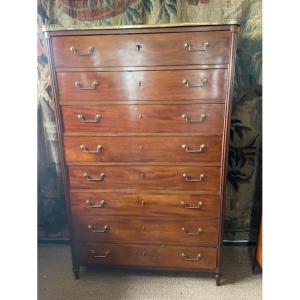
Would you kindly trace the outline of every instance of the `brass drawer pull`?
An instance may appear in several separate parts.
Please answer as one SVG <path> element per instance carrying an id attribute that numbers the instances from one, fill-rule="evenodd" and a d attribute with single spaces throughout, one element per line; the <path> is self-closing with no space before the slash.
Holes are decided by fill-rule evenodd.
<path id="1" fill-rule="evenodd" d="M 91 201 L 90 200 L 86 200 L 86 203 L 87 207 L 92 208 L 103 208 L 105 204 L 105 200 L 101 200 L 99 205 L 93 205 Z"/>
<path id="2" fill-rule="evenodd" d="M 75 48 L 77 47 L 72 46 L 71 45 L 70 50 L 74 55 L 81 56 L 89 56 L 93 54 L 95 50 L 95 48 L 91 46 L 88 49 L 87 53 L 83 53 L 81 54 L 79 50 L 80 49 Z"/>
<path id="3" fill-rule="evenodd" d="M 192 178 L 185 173 L 182 174 L 182 175 L 185 179 L 186 181 L 195 182 L 199 182 L 204 181 L 205 177 L 205 175 L 203 174 L 200 175 L 199 179 L 190 179 Z"/>
<path id="4" fill-rule="evenodd" d="M 103 151 L 103 147 L 104 146 L 100 145 L 97 146 L 95 151 L 93 151 L 89 150 L 87 146 L 83 145 L 80 146 L 80 147 L 83 152 L 90 154 L 100 153 L 101 151 L 102 149 Z"/>
<path id="5" fill-rule="evenodd" d="M 182 119 L 185 120 L 186 123 L 201 123 L 207 120 L 208 118 L 209 117 L 205 114 L 201 114 L 199 120 L 191 120 L 191 119 L 188 115 L 184 114 L 182 114 Z"/>
<path id="6" fill-rule="evenodd" d="M 93 255 L 94 258 L 107 258 L 109 256 L 110 252 L 111 251 L 107 250 L 104 252 L 104 255 Z M 92 254 L 96 254 L 96 251 L 94 250 L 90 250 L 91 255 Z"/>
<path id="7" fill-rule="evenodd" d="M 80 90 L 96 90 L 97 86 L 99 86 L 100 82 L 99 84 L 99 81 L 93 81 L 91 85 L 91 87 L 82 87 L 82 84 L 78 81 L 76 81 L 74 85 L 76 85 L 74 86 Z"/>
<path id="8" fill-rule="evenodd" d="M 181 82 L 185 85 L 186 85 L 187 88 L 191 88 L 204 87 L 204 85 L 208 83 L 208 80 L 205 78 L 201 78 L 200 81 L 200 83 L 196 85 L 189 84 L 191 83 L 187 80 L 185 79 Z"/>
<path id="9" fill-rule="evenodd" d="M 101 120 L 101 116 L 100 114 L 96 114 L 95 119 L 93 120 L 87 120 L 86 117 L 82 114 L 78 114 L 77 116 L 80 122 L 85 123 L 97 123 Z"/>
<path id="10" fill-rule="evenodd" d="M 87 180 L 92 181 L 103 181 L 105 176 L 105 175 L 104 173 L 100 173 L 99 177 L 97 178 L 93 178 L 89 175 L 86 173 L 83 174 L 83 175 Z"/>
<path id="11" fill-rule="evenodd" d="M 188 206 L 188 204 L 183 201 L 181 201 L 181 206 L 183 206 L 183 208 L 190 209 L 201 209 L 203 205 L 203 202 L 199 201 L 197 206 Z"/>
<path id="12" fill-rule="evenodd" d="M 189 146 L 184 144 L 183 143 L 182 148 L 185 149 L 185 152 L 192 153 L 200 153 L 198 152 L 202 153 L 206 147 L 206 145 L 204 144 L 200 145 L 199 149 L 195 150 L 191 150 Z"/>
<path id="13" fill-rule="evenodd" d="M 181 255 L 185 260 L 192 261 L 196 261 L 200 260 L 201 256 L 201 255 L 199 252 L 196 257 L 197 258 L 188 258 L 190 257 L 183 252 Z"/>
<path id="14" fill-rule="evenodd" d="M 195 232 L 187 232 L 185 228 L 183 227 L 180 229 L 185 233 L 183 234 L 192 235 L 198 235 L 203 232 L 202 228 L 197 228 L 199 229 Z"/>
<path id="15" fill-rule="evenodd" d="M 94 229 L 92 225 L 88 225 L 88 228 L 91 232 L 96 233 L 105 233 L 107 231 L 108 227 L 108 225 L 104 225 L 103 228 L 104 229 Z"/>
<path id="16" fill-rule="evenodd" d="M 193 45 L 189 43 L 185 43 L 184 46 L 184 47 L 188 49 L 188 51 L 199 51 L 205 53 L 205 52 L 209 46 L 209 43 L 208 42 L 204 42 L 203 47 L 203 48 L 196 49 L 192 49 Z"/>

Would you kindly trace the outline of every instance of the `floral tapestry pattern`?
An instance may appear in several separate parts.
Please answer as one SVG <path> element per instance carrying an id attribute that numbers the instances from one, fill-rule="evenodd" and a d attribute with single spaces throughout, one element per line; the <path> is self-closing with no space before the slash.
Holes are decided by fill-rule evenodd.
<path id="1" fill-rule="evenodd" d="M 261 1 L 253 0 L 134 0 L 38 0 L 38 7 L 38 146 L 38 164 L 39 180 L 38 187 L 39 237 L 52 236 L 60 237 L 68 235 L 66 228 L 66 216 L 60 168 L 58 157 L 58 147 L 49 74 L 48 63 L 43 36 L 41 32 L 41 26 L 47 24 L 55 24 L 65 27 L 80 25 L 87 28 L 96 26 L 145 24 L 215 22 L 226 23 L 227 20 L 239 19 L 241 24 L 238 40 L 237 58 L 232 119 L 230 134 L 229 162 L 227 192 L 225 211 L 225 239 L 234 240 L 250 240 L 256 237 L 257 225 L 260 219 L 261 203 L 262 98 L 262 14 Z"/>

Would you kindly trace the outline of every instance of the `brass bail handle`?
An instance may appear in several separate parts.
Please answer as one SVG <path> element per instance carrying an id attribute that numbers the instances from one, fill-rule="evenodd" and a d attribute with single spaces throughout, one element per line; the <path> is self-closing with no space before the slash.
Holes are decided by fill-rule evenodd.
<path id="1" fill-rule="evenodd" d="M 96 80 L 91 83 L 91 87 L 83 87 L 82 83 L 79 81 L 75 81 L 74 86 L 80 90 L 96 90 L 96 88 L 100 85 L 99 81 Z"/>
<path id="2" fill-rule="evenodd" d="M 203 43 L 203 47 L 201 48 L 196 49 L 195 47 L 193 50 L 193 45 L 191 43 L 187 42 L 184 45 L 184 47 L 188 49 L 188 51 L 192 52 L 195 51 L 202 52 L 204 54 L 207 49 L 209 46 L 209 42 L 205 42 Z"/>
<path id="3" fill-rule="evenodd" d="M 190 258 L 187 254 L 186 255 L 183 251 L 181 255 L 185 260 L 190 261 L 196 261 L 200 260 L 201 256 L 201 252 L 200 254 L 199 252 L 195 258 Z"/>
<path id="4" fill-rule="evenodd" d="M 192 120 L 191 117 L 186 114 L 182 114 L 181 118 L 182 116 L 182 118 L 185 122 L 186 123 L 201 123 L 207 120 L 208 120 L 208 116 L 205 114 L 201 114 L 198 120 L 196 119 L 197 120 Z"/>
<path id="5" fill-rule="evenodd" d="M 103 146 L 101 145 L 97 145 L 95 152 L 94 150 L 89 150 L 88 147 L 82 144 L 83 145 L 80 145 L 81 150 L 86 153 L 91 154 L 96 154 L 101 153 L 101 150 L 103 150 Z"/>
<path id="6" fill-rule="evenodd" d="M 100 173 L 99 177 L 93 178 L 89 175 L 86 173 L 83 174 L 84 178 L 85 178 L 90 181 L 103 181 L 105 177 L 105 173 Z"/>
<path id="7" fill-rule="evenodd" d="M 191 151 L 190 146 L 183 144 L 181 147 L 186 151 L 184 152 L 191 153 L 201 153 L 205 151 L 203 150 L 207 147 L 206 146 L 205 144 L 200 145 L 199 148 L 200 149 L 192 150 Z"/>
<path id="8" fill-rule="evenodd" d="M 94 205 L 90 200 L 86 200 L 86 202 L 85 202 L 87 206 L 87 207 L 92 208 L 103 208 L 105 204 L 105 200 L 101 200 L 99 205 Z"/>
<path id="9" fill-rule="evenodd" d="M 206 78 L 200 78 L 199 83 L 197 84 L 191 84 L 189 80 L 185 79 L 182 80 L 182 83 L 188 88 L 193 88 L 202 87 L 200 88 L 204 87 L 204 85 L 208 83 L 208 79 Z"/>
<path id="10" fill-rule="evenodd" d="M 88 49 L 87 53 L 80 53 L 80 50 L 77 48 L 73 46 L 72 47 L 71 45 L 70 50 L 74 55 L 81 56 L 89 56 L 93 54 L 95 50 L 96 49 L 92 46 L 88 47 Z"/>
<path id="11" fill-rule="evenodd" d="M 110 252 L 109 250 L 106 250 L 103 255 L 96 255 L 96 251 L 94 250 L 90 250 L 90 253 L 93 254 L 94 259 L 95 258 L 107 258 L 109 256 Z"/>
<path id="12" fill-rule="evenodd" d="M 186 181 L 193 182 L 200 182 L 204 181 L 205 177 L 204 173 L 203 175 L 202 173 L 199 177 L 199 179 L 192 179 L 188 174 L 184 173 L 182 175 L 185 179 Z"/>
<path id="13" fill-rule="evenodd" d="M 91 225 L 88 225 L 88 228 L 91 232 L 96 233 L 105 233 L 108 229 L 108 225 L 104 225 L 103 228 L 104 229 L 93 229 L 95 228 Z"/>
<path id="14" fill-rule="evenodd" d="M 77 115 L 78 120 L 83 123 L 97 123 L 101 120 L 101 116 L 100 114 L 96 114 L 95 117 L 95 119 L 86 119 L 86 117 L 82 114 L 81 113 Z"/>
<path id="15" fill-rule="evenodd" d="M 199 234 L 203 232 L 203 229 L 202 228 L 198 228 L 196 232 L 192 232 L 186 231 L 187 230 L 183 227 L 180 229 L 182 230 L 184 234 L 189 235 L 201 235 Z"/>
<path id="16" fill-rule="evenodd" d="M 186 202 L 182 201 L 180 202 L 182 203 L 180 203 L 183 208 L 188 209 L 201 209 L 203 205 L 203 202 L 201 201 L 198 202 L 197 206 L 189 206 Z"/>

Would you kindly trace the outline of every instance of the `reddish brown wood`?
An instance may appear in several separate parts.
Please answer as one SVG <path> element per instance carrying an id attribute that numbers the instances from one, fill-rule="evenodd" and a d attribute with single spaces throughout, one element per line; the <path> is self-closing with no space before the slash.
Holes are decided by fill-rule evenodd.
<path id="1" fill-rule="evenodd" d="M 188 270 L 211 271 L 216 268 L 216 248 L 202 247 L 178 246 L 156 246 L 158 245 L 153 246 L 138 244 L 137 245 L 127 244 L 97 243 L 88 243 L 80 247 L 82 263 L 88 263 L 110 265 L 136 266 L 149 267 L 168 268 L 180 270 Z M 186 260 L 187 257 L 183 257 L 182 254 L 186 255 L 190 258 L 196 258 L 200 254 L 201 257 L 197 260 Z M 98 255 L 108 256 L 103 258 L 94 258 Z M 108 250 L 110 254 L 106 254 Z"/>
<path id="2" fill-rule="evenodd" d="M 210 246 L 215 247 L 218 239 L 217 231 L 218 225 L 217 221 L 201 221 L 181 219 L 139 218 L 137 217 L 133 219 L 129 217 L 128 218 L 81 216 L 77 215 L 74 219 L 74 226 L 77 238 L 82 241 L 94 241 L 92 242 L 103 241 L 136 242 L 155 244 L 181 245 Z M 99 230 L 104 232 L 94 232 Z"/>
<path id="3" fill-rule="evenodd" d="M 205 271 L 215 273 L 218 285 L 222 274 L 221 259 L 225 189 L 231 104 L 233 84 L 237 25 L 224 26 L 196 26 L 165 28 L 123 29 L 50 32 L 48 42 L 54 99 L 56 104 L 56 115 L 62 167 L 67 194 L 67 205 L 70 215 L 70 230 L 72 241 L 72 259 L 75 278 L 79 277 L 79 265 L 91 263 L 113 266 L 128 266 L 174 270 Z M 202 235 L 190 236 L 178 231 L 179 224 L 192 227 L 201 224 L 206 228 L 199 244 L 207 247 L 194 247 Z M 205 53 L 189 51 L 185 47 L 175 50 L 188 36 L 193 48 L 209 38 L 210 44 Z M 83 57 L 72 54 L 68 48 L 70 42 L 81 51 L 92 41 L 96 44 L 94 55 Z M 204 153 L 186 153 L 179 146 L 184 141 L 194 146 L 203 141 L 209 145 Z M 104 239 L 95 233 L 86 232 L 86 225 L 101 226 L 103 222 L 110 223 Z M 88 147 L 97 147 L 99 142 L 104 143 L 101 154 L 86 154 L 79 149 L 82 142 Z M 80 90 L 77 88 L 89 88 L 93 81 L 99 81 L 94 90 Z M 201 174 L 205 174 L 203 182 L 190 182 L 185 179 L 199 179 Z M 200 118 L 202 113 L 208 116 L 200 123 L 188 123 Z M 99 113 L 98 123 L 83 123 L 82 120 L 93 120 Z M 204 77 L 208 81 L 201 87 L 190 87 L 200 83 Z M 53 58 L 52 38 L 57 65 L 55 70 Z M 143 236 L 139 226 L 144 227 L 149 237 Z M 89 181 L 102 173 L 100 181 Z M 181 202 L 194 207 L 193 209 L 184 208 Z M 119 40 L 119 48 L 109 50 Z M 182 83 L 183 79 L 189 80 L 189 87 Z M 96 208 L 87 207 L 92 204 L 104 206 Z M 93 258 L 97 253 L 108 257 Z M 111 252 L 108 256 L 104 252 L 109 248 Z M 201 210 L 197 206 L 200 200 L 202 204 Z M 84 115 L 80 122 L 78 114 Z M 137 36 L 140 42 L 136 48 Z M 134 44 L 136 55 L 132 54 Z M 89 239 L 98 243 L 88 243 Z M 86 171 L 88 178 L 82 176 Z M 197 256 L 201 249 L 201 257 Z M 75 86 L 77 80 L 81 83 Z M 76 226 L 71 223 L 75 220 Z M 156 246 L 145 245 L 150 243 Z"/>
<path id="4" fill-rule="evenodd" d="M 162 166 L 164 167 L 141 165 L 139 166 L 69 166 L 69 172 L 70 188 L 112 188 L 119 189 L 129 188 L 140 190 L 146 189 L 161 190 L 165 189 L 174 190 L 182 190 L 191 191 L 198 190 L 214 192 L 219 192 L 220 174 L 220 168 L 216 167 L 176 166 Z M 197 182 L 186 181 L 183 175 L 185 173 L 192 178 L 190 179 L 198 179 L 203 173 L 205 177 L 203 181 Z M 84 177 L 84 173 L 88 174 L 93 179 L 100 178 L 100 174 L 104 173 L 103 180 L 99 181 L 90 181 Z"/>
<path id="5" fill-rule="evenodd" d="M 66 72 L 57 74 L 61 103 L 66 104 L 70 101 L 81 101 L 84 103 L 85 100 L 101 102 L 103 100 L 108 101 L 121 100 L 125 101 L 132 100 L 186 100 L 202 99 L 211 100 L 215 99 L 224 100 L 225 98 L 227 77 L 227 70 L 221 69 L 214 69 L 212 70 L 194 70 L 150 71 L 122 72 Z M 190 85 L 195 87 L 187 87 L 182 80 L 188 80 Z M 80 90 L 75 84 L 78 81 L 84 90 Z M 93 82 L 97 82 L 100 84 L 93 90 Z M 202 87 L 202 80 L 208 81 Z"/>
<path id="6" fill-rule="evenodd" d="M 70 207 L 69 195 L 69 191 L 68 172 L 64 155 L 63 146 L 63 141 L 62 137 L 63 133 L 63 129 L 62 114 L 59 105 L 59 97 L 58 93 L 57 80 L 54 65 L 52 47 L 52 39 L 47 34 L 46 39 L 47 49 L 50 73 L 50 77 L 52 85 L 51 87 L 55 108 L 54 112 L 57 129 L 58 144 L 59 148 L 58 154 L 60 165 L 62 170 L 63 188 L 65 195 L 65 204 L 67 215 L 67 226 L 69 231 L 70 239 L 72 265 L 72 269 L 75 279 L 79 279 L 80 259 L 74 238 L 73 225 L 72 215 Z"/>
<path id="7" fill-rule="evenodd" d="M 192 162 L 210 161 L 217 162 L 221 160 L 221 146 L 222 136 L 200 136 L 196 137 L 97 137 L 64 137 L 65 153 L 67 162 L 134 162 L 162 162 L 166 161 L 183 162 L 187 161 Z M 186 152 L 188 151 L 202 151 L 200 152 Z"/>
<path id="8" fill-rule="evenodd" d="M 157 34 L 141 34 L 94 36 L 79 36 L 56 37 L 53 41 L 54 58 L 56 67 L 87 67 L 110 66 L 127 66 L 170 65 L 203 64 L 227 64 L 229 57 L 229 45 L 230 33 L 225 31 L 218 31 L 214 32 L 196 32 Z M 205 51 L 190 51 L 185 47 L 185 43 L 191 44 L 191 50 L 204 49 L 204 43 L 210 43 Z M 83 56 L 77 54 L 88 54 L 88 50 L 91 45 L 95 49 L 91 55 Z M 69 49 L 74 46 L 79 51 L 74 53 Z"/>
<path id="9" fill-rule="evenodd" d="M 220 214 L 219 231 L 219 240 L 217 258 L 216 281 L 217 286 L 221 284 L 222 273 L 222 250 L 223 246 L 224 224 L 224 217 L 225 207 L 224 203 L 226 198 L 227 170 L 228 160 L 229 145 L 230 129 L 232 105 L 232 101 L 234 85 L 235 66 L 236 54 L 236 30 L 232 30 L 231 35 L 230 53 L 230 57 L 229 74 L 230 79 L 228 84 L 228 88 L 226 98 L 227 100 L 225 104 L 224 132 L 223 138 L 222 149 L 222 157 L 221 176 L 220 187 L 222 200 L 221 202 L 219 216 Z"/>
<path id="10" fill-rule="evenodd" d="M 123 216 L 170 217 L 174 217 L 179 218 L 183 217 L 188 218 L 218 218 L 219 212 L 220 197 L 216 195 L 178 194 L 156 194 L 134 193 L 129 194 L 122 193 L 100 192 L 90 192 L 80 193 L 72 192 L 70 195 L 71 208 L 74 215 L 84 216 L 107 216 L 112 215 Z"/>
<path id="11" fill-rule="evenodd" d="M 117 105 L 87 106 L 62 106 L 65 132 L 84 132 L 121 133 L 165 133 L 177 133 L 222 134 L 224 123 L 224 105 L 220 104 L 194 104 L 192 105 L 184 104 L 178 105 Z M 199 120 L 202 114 L 207 115 L 207 120 L 197 123 L 187 123 L 181 115 L 186 114 L 193 122 Z M 80 113 L 88 120 L 95 120 L 98 113 L 101 119 L 95 123 L 83 123 L 77 118 Z"/>

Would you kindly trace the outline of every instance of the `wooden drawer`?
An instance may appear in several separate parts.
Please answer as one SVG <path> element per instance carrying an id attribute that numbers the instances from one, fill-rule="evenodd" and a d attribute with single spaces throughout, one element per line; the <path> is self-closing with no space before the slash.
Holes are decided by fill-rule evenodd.
<path id="1" fill-rule="evenodd" d="M 144 137 L 84 137 L 65 137 L 64 141 L 66 158 L 67 162 L 146 162 L 182 162 L 187 161 L 191 162 L 212 161 L 217 162 L 221 160 L 222 136 L 172 137 L 169 136 L 159 137 L 152 136 Z"/>
<path id="2" fill-rule="evenodd" d="M 200 99 L 225 101 L 227 81 L 227 69 L 210 69 L 208 70 L 184 70 L 144 71 L 122 72 L 69 72 L 57 73 L 60 98 L 60 102 L 64 104 L 78 101 L 84 103 L 84 101 L 108 101 L 149 100 L 153 101 L 158 100 L 196 100 Z"/>
<path id="3" fill-rule="evenodd" d="M 188 245 L 217 246 L 218 221 L 213 221 L 174 219 L 144 218 L 127 218 L 107 217 L 81 216 L 77 216 L 73 218 L 75 233 L 78 240 L 83 241 L 102 241 L 139 242 L 146 243 Z"/>
<path id="4" fill-rule="evenodd" d="M 124 244 L 102 243 L 90 243 L 86 244 L 80 244 L 79 250 L 82 264 L 95 264 L 112 265 L 129 266 L 142 267 L 174 269 L 191 270 L 200 270 L 215 271 L 216 266 L 217 248 L 202 247 L 178 246 L 155 246 L 136 244 Z"/>
<path id="5" fill-rule="evenodd" d="M 64 127 L 65 132 L 85 132 L 89 133 L 93 132 L 102 133 L 193 133 L 218 134 L 223 134 L 224 116 L 224 104 L 196 104 L 190 105 L 186 104 L 170 105 L 124 105 L 78 106 L 62 106 Z M 84 122 L 89 120 L 91 123 Z"/>
<path id="6" fill-rule="evenodd" d="M 112 189 L 130 189 L 143 190 L 145 189 L 162 190 L 166 189 L 171 190 L 182 190 L 219 192 L 220 176 L 220 167 L 180 166 L 173 165 L 169 166 L 147 166 L 143 165 L 129 166 L 118 165 L 110 166 L 69 166 L 69 179 L 71 188 Z"/>
<path id="7" fill-rule="evenodd" d="M 107 215 L 128 216 L 138 216 L 155 217 L 159 216 L 172 217 L 190 217 L 197 218 L 201 217 L 218 218 L 219 212 L 219 207 L 220 199 L 218 195 L 177 194 L 154 194 L 134 193 L 130 194 L 126 193 L 90 192 L 71 192 L 70 197 L 71 209 L 74 215 L 87 216 L 103 216 Z"/>
<path id="8" fill-rule="evenodd" d="M 230 33 L 222 31 L 216 32 L 196 32 L 174 33 L 152 34 L 132 34 L 122 35 L 74 36 L 54 37 L 53 44 L 54 59 L 56 67 L 78 67 L 129 66 L 174 65 L 201 64 L 227 64 L 229 60 L 229 51 Z M 91 51 L 90 47 L 94 48 Z"/>

